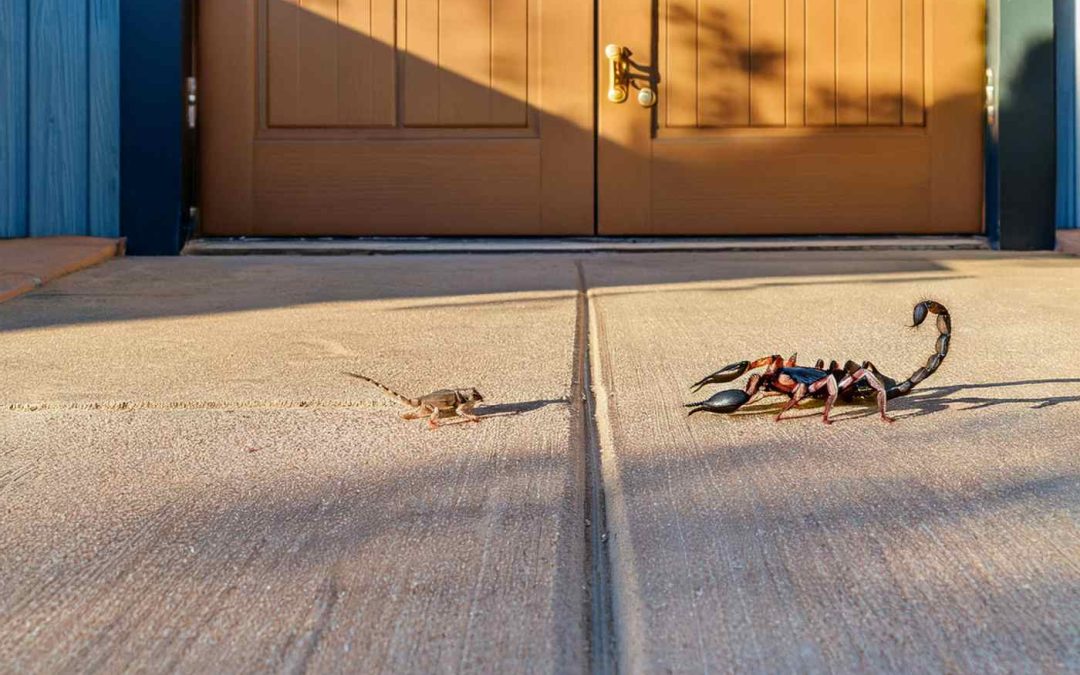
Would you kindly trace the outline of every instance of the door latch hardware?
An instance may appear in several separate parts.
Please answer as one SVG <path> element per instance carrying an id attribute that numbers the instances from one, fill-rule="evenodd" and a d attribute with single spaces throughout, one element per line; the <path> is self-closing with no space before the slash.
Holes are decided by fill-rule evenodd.
<path id="1" fill-rule="evenodd" d="M 993 69 L 987 67 L 986 72 L 985 101 L 987 120 L 988 125 L 992 127 L 996 121 L 996 91 L 994 73 Z"/>
<path id="2" fill-rule="evenodd" d="M 193 130 L 197 127 L 197 106 L 198 100 L 197 81 L 195 77 L 188 77 L 186 80 L 186 113 L 188 129 Z"/>
<path id="3" fill-rule="evenodd" d="M 625 102 L 628 96 L 629 81 L 628 72 L 628 65 L 625 58 L 625 48 L 615 44 L 609 44 L 605 49 L 605 54 L 609 61 L 609 86 L 607 96 L 610 102 L 618 104 Z"/>
<path id="4" fill-rule="evenodd" d="M 624 103 L 629 98 L 629 91 L 631 87 L 638 89 L 637 101 L 640 105 L 647 108 L 655 105 L 657 98 L 655 91 L 649 86 L 643 86 L 638 83 L 638 79 L 645 79 L 648 83 L 648 75 L 637 74 L 632 71 L 633 63 L 629 58 L 631 51 L 625 47 L 615 44 L 608 44 L 605 49 L 605 55 L 609 62 L 609 85 L 607 97 L 610 102 L 618 104 Z"/>

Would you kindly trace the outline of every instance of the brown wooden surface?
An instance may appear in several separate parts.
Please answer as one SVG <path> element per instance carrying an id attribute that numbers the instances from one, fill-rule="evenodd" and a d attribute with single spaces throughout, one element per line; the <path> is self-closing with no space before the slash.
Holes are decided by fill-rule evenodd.
<path id="1" fill-rule="evenodd" d="M 601 98 L 599 114 L 599 233 L 606 235 L 659 234 L 976 233 L 981 231 L 982 151 L 982 93 L 985 9 L 983 0 L 712 0 L 705 2 L 666 0 L 659 3 L 654 27 L 649 0 L 600 0 L 600 43 L 618 42 L 629 48 L 639 63 L 657 65 L 659 102 L 654 115 L 634 104 L 614 105 Z M 607 73 L 600 70 L 601 90 L 607 88 Z M 656 54 L 649 46 L 657 35 Z"/>
<path id="2" fill-rule="evenodd" d="M 203 233 L 210 235 L 317 235 L 593 234 L 592 8 L 570 0 L 511 0 L 495 3 L 476 0 L 232 0 L 208 4 L 201 15 L 203 80 Z"/>
<path id="3" fill-rule="evenodd" d="M 630 48 L 636 62 L 658 67 L 660 104 L 654 111 L 606 102 L 606 61 L 593 52 L 590 8 L 572 0 L 485 2 L 477 0 L 238 0 L 213 4 L 203 11 L 203 233 L 213 235 L 592 235 L 593 182 L 596 177 L 600 234 L 739 234 L 976 233 L 981 226 L 984 0 L 662 0 L 654 11 L 650 0 L 600 0 L 600 47 L 614 41 Z M 595 67 L 600 89 L 598 168 L 593 166 L 590 68 Z"/>

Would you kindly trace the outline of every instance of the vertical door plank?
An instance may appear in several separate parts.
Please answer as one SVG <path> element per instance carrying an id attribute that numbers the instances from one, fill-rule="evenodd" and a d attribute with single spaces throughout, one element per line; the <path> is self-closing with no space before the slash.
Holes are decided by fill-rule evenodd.
<path id="1" fill-rule="evenodd" d="M 87 30 L 87 3 L 64 0 L 33 0 L 30 9 L 30 32 L 29 113 L 30 117 L 29 234 L 33 236 L 65 234 L 85 234 L 87 230 L 88 107 Z"/>
<path id="2" fill-rule="evenodd" d="M 921 126 L 924 122 L 925 95 L 924 72 L 924 51 L 925 37 L 924 14 L 924 0 L 903 0 L 903 124 L 910 126 Z"/>
<path id="3" fill-rule="evenodd" d="M 869 0 L 868 24 L 869 70 L 869 123 L 873 125 L 898 126 L 901 122 L 902 58 L 901 36 L 902 32 L 902 0 Z"/>
<path id="4" fill-rule="evenodd" d="M 120 64 L 119 57 L 119 0 L 90 0 L 89 5 L 89 139 L 89 200 L 88 231 L 91 236 L 119 237 L 119 142 L 120 138 L 119 83 Z"/>
<path id="5" fill-rule="evenodd" d="M 666 9 L 663 19 L 665 66 L 660 86 L 663 90 L 659 98 L 665 107 L 666 125 L 670 127 L 695 127 L 698 123 L 698 17 L 696 0 L 667 0 L 664 5 Z M 605 63 L 604 78 L 608 77 L 608 69 Z"/>
<path id="6" fill-rule="evenodd" d="M 337 0 L 301 0 L 298 15 L 299 89 L 297 102 L 300 121 L 304 126 L 325 126 L 337 124 L 338 115 L 338 101 Z"/>
<path id="7" fill-rule="evenodd" d="M 786 118 L 786 102 L 785 98 L 786 82 L 786 35 L 785 0 L 751 0 L 750 28 L 751 38 L 749 65 L 751 75 L 750 86 L 751 126 L 784 126 Z"/>
<path id="8" fill-rule="evenodd" d="M 299 90 L 299 63 L 298 0 L 267 0 L 267 48 L 268 123 L 272 126 L 295 126 L 301 124 L 298 108 Z"/>
<path id="9" fill-rule="evenodd" d="M 750 0 L 700 0 L 700 13 L 698 23 L 698 64 L 699 82 L 698 87 L 700 123 L 704 126 L 738 127 L 747 126 L 750 121 L 750 76 L 749 72 L 750 52 Z"/>
<path id="10" fill-rule="evenodd" d="M 404 47 L 402 58 L 404 123 L 408 126 L 435 126 L 439 120 L 439 78 L 438 65 L 440 49 L 439 40 L 439 0 L 403 0 L 404 14 L 402 31 Z"/>
<path id="11" fill-rule="evenodd" d="M 573 0 L 546 0 L 542 3 L 529 1 L 529 71 L 530 117 L 535 116 L 541 137 L 539 150 L 540 166 L 537 206 L 540 216 L 539 234 L 553 235 L 595 234 L 595 156 L 596 102 L 593 85 L 603 81 L 596 77 L 597 58 L 603 58 L 594 47 L 594 5 Z M 537 40 L 543 39 L 543 49 L 536 48 Z M 546 92 L 542 99 L 536 92 Z"/>
<path id="12" fill-rule="evenodd" d="M 866 125 L 868 121 L 867 50 L 867 0 L 837 0 L 837 116 L 839 125 Z"/>
<path id="13" fill-rule="evenodd" d="M 394 0 L 338 0 L 338 124 L 345 126 L 393 126 L 395 122 L 395 15 Z"/>
<path id="14" fill-rule="evenodd" d="M 525 126 L 527 105 L 528 39 L 527 20 L 528 0 L 494 0 L 491 4 L 491 57 L 490 124 L 498 126 Z"/>
<path id="15" fill-rule="evenodd" d="M 397 22 L 396 0 L 371 0 L 371 32 L 372 48 L 371 61 L 372 125 L 397 125 L 397 42 L 396 38 Z"/>
<path id="16" fill-rule="evenodd" d="M 29 0 L 4 0 L 0 5 L 0 238 L 27 236 L 27 115 L 28 27 L 27 10 Z"/>
<path id="17" fill-rule="evenodd" d="M 806 124 L 814 126 L 834 126 L 836 122 L 836 76 L 836 25 L 835 0 L 805 0 L 806 20 Z"/>
<path id="18" fill-rule="evenodd" d="M 254 142 L 262 116 L 255 105 L 258 94 L 258 33 L 257 16 L 262 17 L 258 9 L 265 6 L 250 2 L 237 4 L 211 1 L 199 4 L 199 59 L 202 97 L 201 110 L 199 172 L 202 186 L 200 217 L 206 232 L 228 236 L 252 235 L 261 223 L 256 217 Z"/>
<path id="19" fill-rule="evenodd" d="M 374 104 L 375 94 L 373 76 L 374 56 L 380 48 L 385 49 L 385 45 L 374 44 L 371 38 L 372 28 L 372 5 L 375 0 L 340 0 L 338 10 L 337 38 L 338 60 L 338 123 L 345 125 L 363 126 L 375 123 Z"/>
<path id="20" fill-rule="evenodd" d="M 785 71 L 786 81 L 786 125 L 790 127 L 802 127 L 805 123 L 806 102 L 805 97 L 806 76 L 805 65 L 805 41 L 806 31 L 805 0 L 786 0 L 786 45 L 785 49 L 786 61 Z"/>
<path id="21" fill-rule="evenodd" d="M 487 125 L 491 122 L 489 106 L 492 66 L 490 0 L 442 0 L 442 10 L 439 16 L 439 123 L 445 126 Z"/>

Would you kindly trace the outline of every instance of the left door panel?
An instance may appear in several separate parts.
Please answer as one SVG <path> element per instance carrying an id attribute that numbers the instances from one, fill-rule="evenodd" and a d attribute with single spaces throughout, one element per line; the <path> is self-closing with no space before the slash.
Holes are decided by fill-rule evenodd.
<path id="1" fill-rule="evenodd" d="M 592 235 L 593 229 L 592 6 L 573 0 L 213 0 L 200 6 L 200 156 L 203 234 L 221 236 Z"/>

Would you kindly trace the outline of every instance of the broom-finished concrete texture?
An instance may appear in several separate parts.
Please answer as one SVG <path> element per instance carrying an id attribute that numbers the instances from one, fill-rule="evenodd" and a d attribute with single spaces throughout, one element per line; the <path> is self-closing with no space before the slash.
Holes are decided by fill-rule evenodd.
<path id="1" fill-rule="evenodd" d="M 570 398 L 574 364 L 577 271 L 571 261 L 543 258 L 526 266 L 495 258 L 280 259 L 125 259 L 70 277 L 0 307 L 0 369 L 4 374 L 0 437 L 0 662 L 17 671 L 333 672 L 582 671 L 585 652 L 583 449 Z M 481 424 L 453 424 L 436 431 L 397 418 L 402 408 L 369 385 L 339 374 L 358 369 L 414 396 L 445 386 L 477 386 L 490 400 Z"/>
<path id="2" fill-rule="evenodd" d="M 1075 352 L 1080 328 L 1080 261 L 1044 256 L 871 254 L 657 256 L 617 260 L 587 269 L 594 313 L 592 359 L 602 432 L 619 657 L 627 672 L 1076 672 L 1080 667 L 1080 366 Z M 885 372 L 906 377 L 932 353 L 937 332 L 932 322 L 910 331 L 912 304 L 926 296 L 951 308 L 955 331 L 950 354 L 937 374 L 892 407 L 899 421 L 886 426 L 869 407 L 841 406 L 831 427 L 821 424 L 819 404 L 775 424 L 776 405 L 757 406 L 737 417 L 694 415 L 677 406 L 741 384 L 720 385 L 692 395 L 687 385 L 731 362 L 797 350 L 803 363 L 822 358 L 872 360 Z M 700 268 L 714 271 L 716 282 L 671 283 Z"/>
<path id="3" fill-rule="evenodd" d="M 607 497 L 617 649 L 623 671 L 1076 670 L 1080 665 L 1080 551 L 1076 422 L 1080 417 L 1080 368 L 1070 352 L 1080 327 L 1080 262 L 1066 257 L 962 253 L 561 255 L 116 260 L 0 306 L 0 514 L 0 659 L 25 670 L 148 670 L 581 671 L 586 669 L 585 451 L 579 405 L 572 405 L 579 268 L 590 289 L 591 354 Z M 779 426 L 759 408 L 733 419 L 684 415 L 689 383 L 727 363 L 773 352 L 873 360 L 886 371 L 907 374 L 930 354 L 935 329 L 905 330 L 912 304 L 928 294 L 954 310 L 954 348 L 939 373 L 893 406 L 901 421 L 887 427 L 865 408 L 839 407 L 833 428 L 822 426 L 812 405 Z M 445 386 L 478 386 L 490 401 L 488 420 L 434 431 L 396 419 L 396 405 L 338 371 L 360 369 L 414 394 Z"/>

